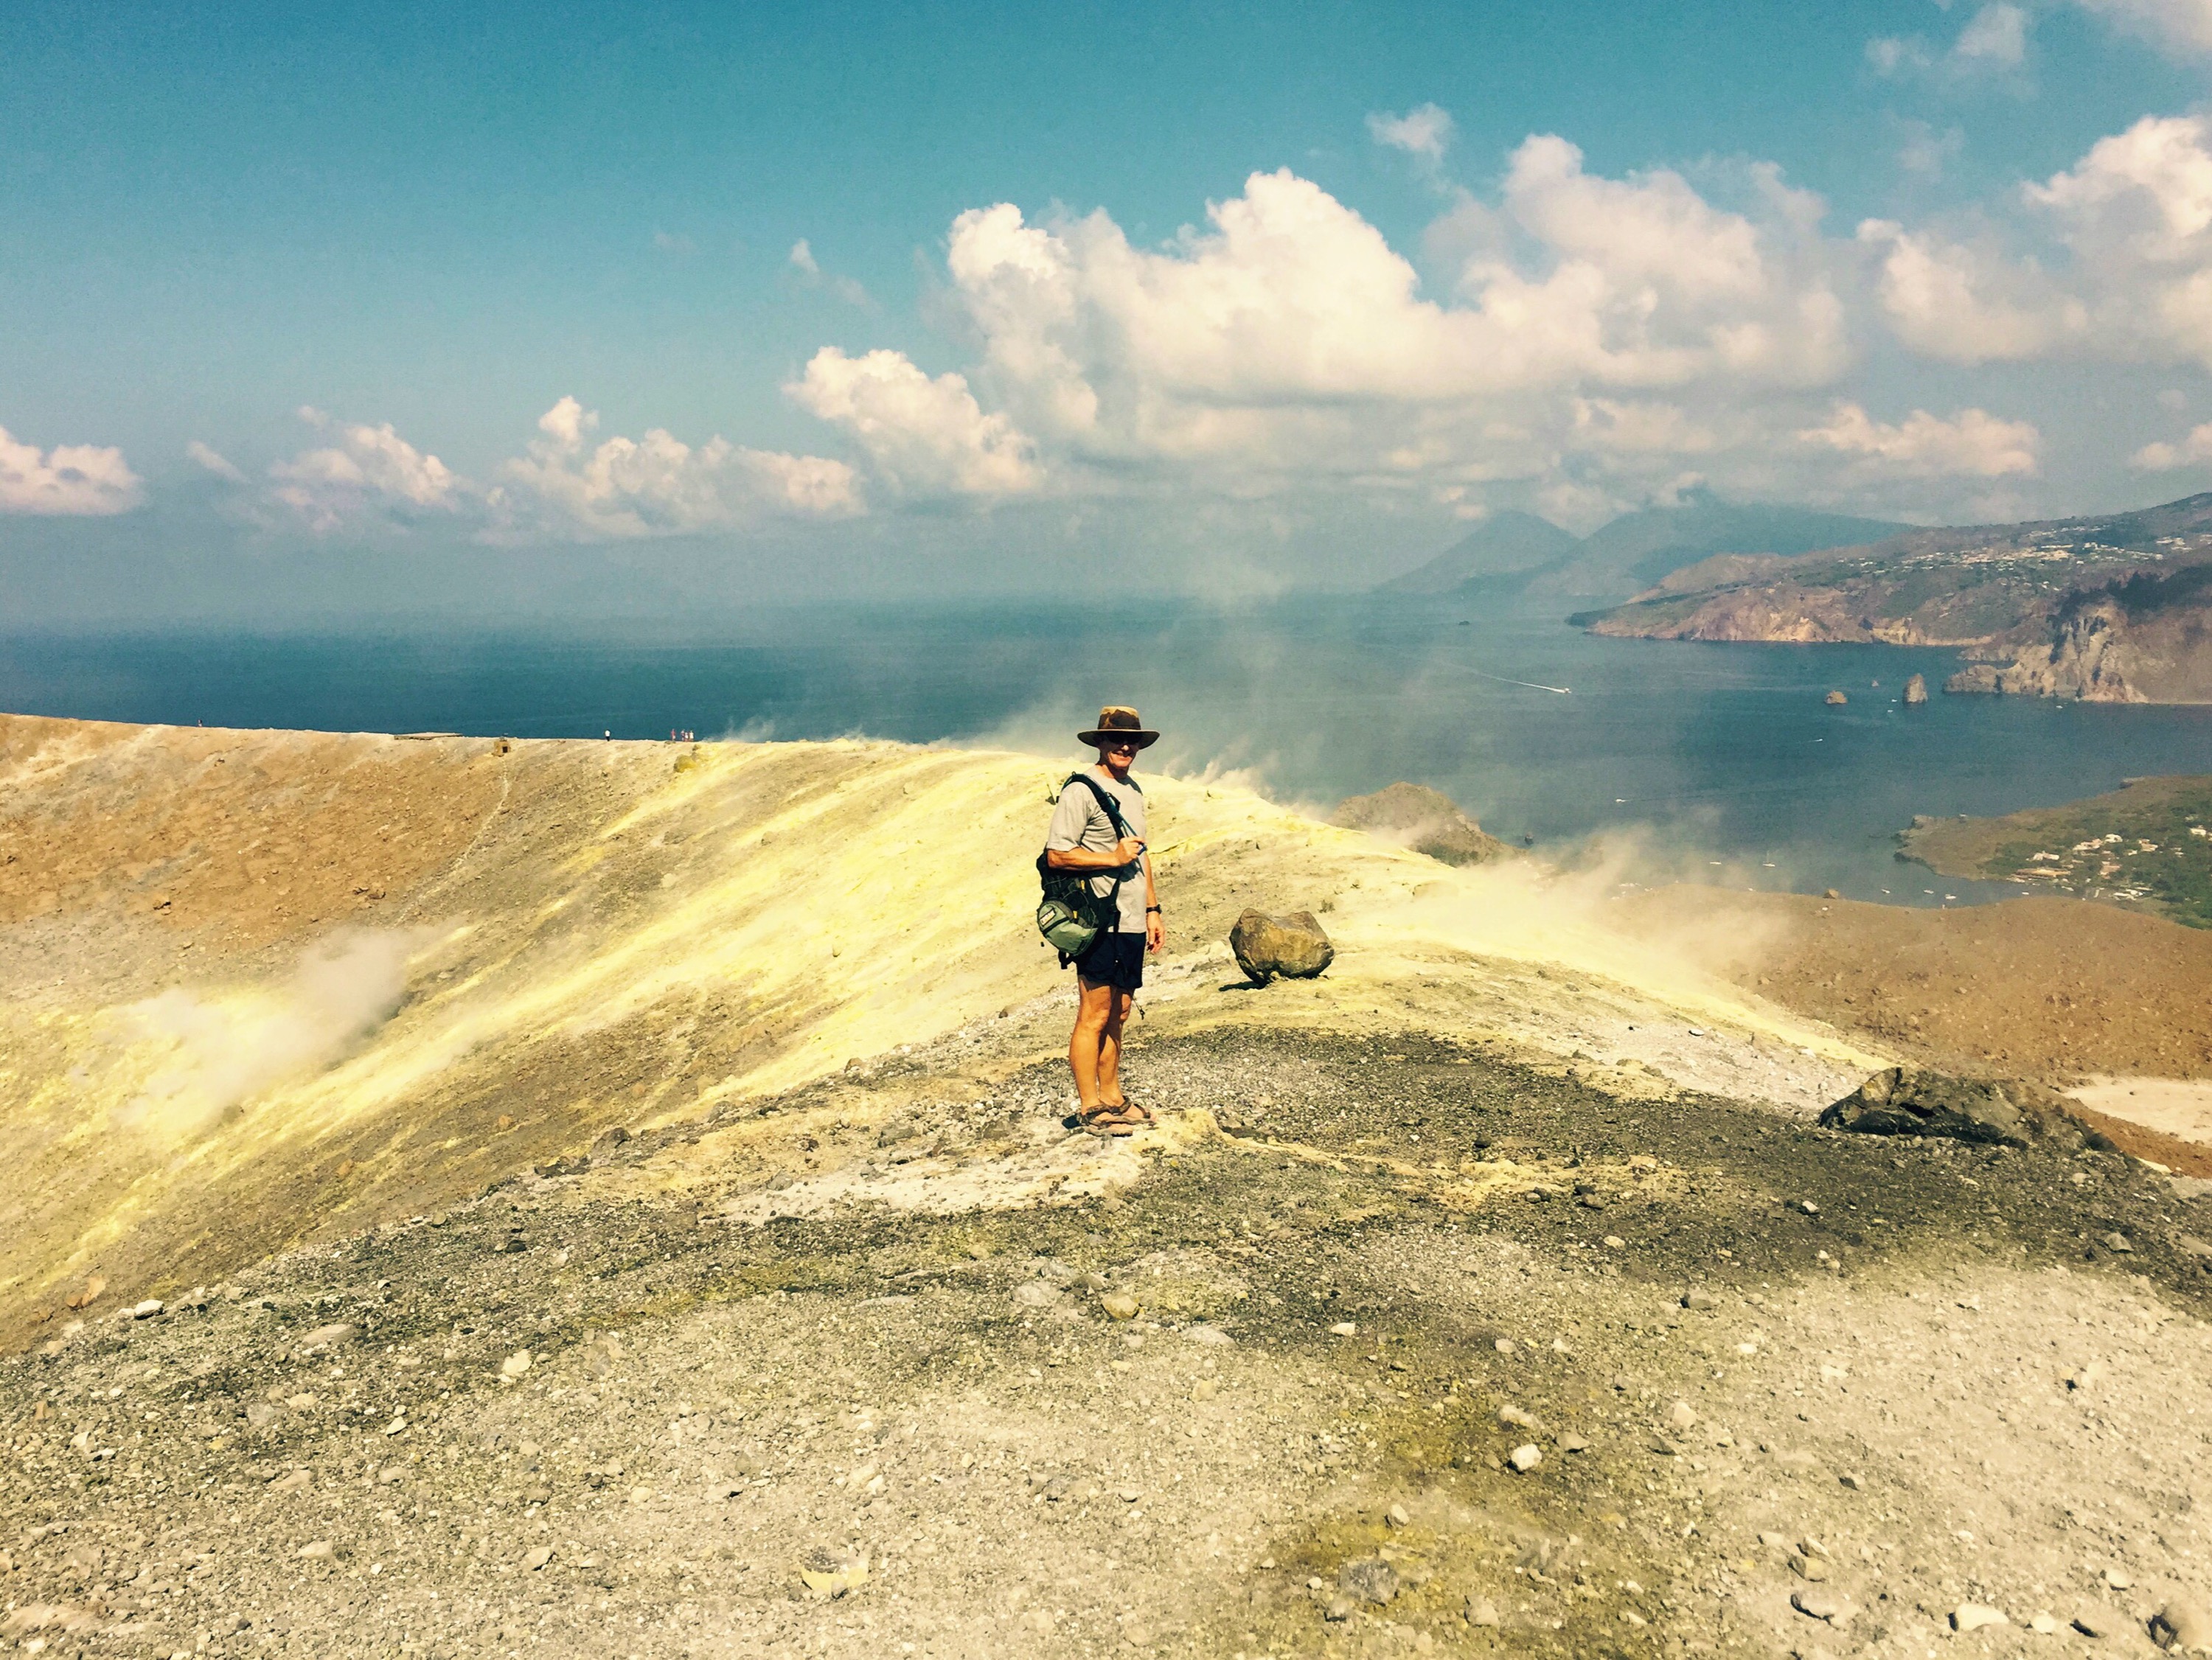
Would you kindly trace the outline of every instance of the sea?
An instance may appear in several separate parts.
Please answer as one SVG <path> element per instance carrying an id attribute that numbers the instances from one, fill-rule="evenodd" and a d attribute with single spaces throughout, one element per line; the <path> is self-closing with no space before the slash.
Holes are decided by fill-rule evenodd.
<path id="1" fill-rule="evenodd" d="M 1917 815 L 1988 815 L 2067 802 L 2152 772 L 2212 772 L 2212 708 L 2120 706 L 1942 694 L 1960 657 L 1952 651 L 1874 646 L 1692 644 L 1595 638 L 1565 624 L 1562 606 L 1386 596 L 1302 597 L 1231 606 L 1147 598 L 1088 605 L 939 603 L 764 609 L 708 621 L 493 628 L 430 623 L 369 629 L 0 633 L 0 710 L 137 723 L 623 740 L 882 738 L 922 743 L 1016 748 L 1082 762 L 1073 736 L 1105 702 L 1134 705 L 1164 736 L 1145 765 L 1249 783 L 1279 802 L 1315 811 L 1402 779 L 1439 789 L 1497 835 L 1560 861 L 1600 863 L 1624 888 L 1678 879 L 1935 906 L 2017 896 L 2014 885 L 1940 878 L 1895 857 L 1895 834 Z M 1933 690 L 1924 707 L 1903 705 L 1902 687 L 1917 671 Z"/>

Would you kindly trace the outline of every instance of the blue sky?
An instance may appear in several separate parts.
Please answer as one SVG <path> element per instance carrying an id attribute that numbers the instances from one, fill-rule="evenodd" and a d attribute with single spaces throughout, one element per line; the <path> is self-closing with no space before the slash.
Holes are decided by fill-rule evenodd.
<path id="1" fill-rule="evenodd" d="M 509 562 L 531 548 L 734 571 L 802 593 L 810 571 L 958 586 L 1005 581 L 1041 534 L 1166 582 L 1284 581 L 1401 563 L 1496 506 L 1532 507 L 1579 528 L 1689 486 L 1931 520 L 2066 512 L 2171 497 L 2212 482 L 2212 126 L 2202 123 L 2212 0 L 1912 4 L 998 8 L 475 6 L 52 5 L 0 14 L 0 554 L 53 596 L 156 545 L 175 574 L 418 562 L 428 548 Z"/>

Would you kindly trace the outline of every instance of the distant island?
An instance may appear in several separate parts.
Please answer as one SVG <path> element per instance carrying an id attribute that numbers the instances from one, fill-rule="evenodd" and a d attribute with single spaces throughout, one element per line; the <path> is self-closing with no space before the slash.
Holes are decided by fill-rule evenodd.
<path id="1" fill-rule="evenodd" d="M 2004 880 L 2044 891 L 2115 902 L 2161 914 L 2191 927 L 2212 928 L 2212 776 L 2164 776 L 2130 780 L 2122 790 L 2076 803 L 1992 818 L 1918 819 L 1899 834 L 1899 855 L 1948 876 Z"/>
<path id="2" fill-rule="evenodd" d="M 1906 531 L 1870 542 L 1803 553 L 1727 553 L 1672 571 L 1622 605 L 1573 615 L 1568 621 L 1601 635 L 1675 640 L 1863 643 L 1964 647 L 1978 662 L 1947 682 L 1946 691 L 2049 696 L 2100 702 L 2191 704 L 2212 702 L 2212 493 L 2108 517 Z"/>

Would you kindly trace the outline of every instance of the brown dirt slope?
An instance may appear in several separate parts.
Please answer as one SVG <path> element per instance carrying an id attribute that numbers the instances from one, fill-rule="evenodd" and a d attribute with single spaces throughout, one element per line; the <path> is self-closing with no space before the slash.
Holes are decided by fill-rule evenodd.
<path id="1" fill-rule="evenodd" d="M 2100 905 L 2042 897 L 1949 911 L 1919 910 L 1795 896 L 1675 887 L 1621 902 L 1629 925 L 1657 936 L 1692 939 L 1707 966 L 1779 1003 L 1931 1063 L 2069 1080 L 2091 1073 L 2115 1073 L 2190 1079 L 2212 1077 L 2212 934 Z"/>

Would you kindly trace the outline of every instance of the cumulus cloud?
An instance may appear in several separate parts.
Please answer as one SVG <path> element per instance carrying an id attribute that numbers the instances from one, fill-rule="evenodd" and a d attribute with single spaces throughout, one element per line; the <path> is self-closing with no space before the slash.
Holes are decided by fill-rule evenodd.
<path id="1" fill-rule="evenodd" d="M 810 360 L 801 379 L 785 387 L 786 393 L 814 416 L 842 427 L 859 442 L 879 471 L 897 487 L 914 494 L 988 497 L 1018 494 L 1036 488 L 1042 476 L 1032 457 L 1033 445 L 1002 413 L 985 414 L 962 374 L 949 373 L 932 379 L 902 352 L 879 349 L 853 358 L 836 348 L 824 347 Z"/>
<path id="2" fill-rule="evenodd" d="M 617 436 L 592 442 L 600 418 L 566 396 L 539 418 L 538 437 L 496 470 L 496 482 L 486 487 L 463 476 L 398 434 L 391 424 L 342 423 L 313 409 L 301 413 L 333 441 L 272 464 L 262 500 L 280 523 L 319 534 L 401 529 L 436 518 L 489 542 L 628 539 L 754 527 L 775 518 L 828 518 L 862 512 L 866 506 L 858 476 L 843 460 L 743 448 L 717 435 L 695 446 L 656 427 L 636 439 Z M 210 450 L 195 458 L 213 472 L 230 463 Z"/>
<path id="3" fill-rule="evenodd" d="M 1832 450 L 1888 474 L 1905 478 L 1966 477 L 1989 478 L 2033 474 L 2038 469 L 2040 433 L 2032 423 L 1999 419 L 1978 409 L 1966 409 L 1948 421 L 1917 409 L 1896 424 L 1876 421 L 1857 403 L 1838 403 L 1826 424 L 1798 431 L 1796 438 L 1808 445 Z"/>
<path id="4" fill-rule="evenodd" d="M 2176 56 L 2192 58 L 2212 54 L 2212 0 L 2079 0 L 2084 9 L 2122 29 L 2148 39 Z"/>
<path id="5" fill-rule="evenodd" d="M 88 517 L 112 516 L 136 508 L 142 500 L 142 481 L 130 470 L 119 448 L 88 445 L 57 445 L 43 451 L 0 427 L 0 512 L 31 515 Z"/>
<path id="6" fill-rule="evenodd" d="M 270 499 L 317 535 L 359 529 L 372 523 L 456 512 L 471 498 L 465 483 L 435 456 L 423 452 L 398 435 L 392 424 L 341 423 L 311 406 L 297 411 L 303 422 L 329 434 L 332 442 L 271 465 Z"/>
<path id="7" fill-rule="evenodd" d="M 2086 314 L 2080 303 L 2057 292 L 2033 262 L 2017 263 L 1930 232 L 1909 232 L 1894 221 L 1869 220 L 1858 227 L 1858 240 L 1866 246 L 1885 248 L 1875 287 L 1880 304 L 1897 336 L 1921 355 L 1968 365 L 2033 358 L 2086 324 Z"/>
<path id="8" fill-rule="evenodd" d="M 743 448 L 718 436 L 694 447 L 660 428 L 650 429 L 639 439 L 615 436 L 591 445 L 599 416 L 566 396 L 544 415 L 526 456 L 507 462 L 489 502 L 502 536 L 540 529 L 567 536 L 623 539 L 743 527 L 770 517 L 831 518 L 859 512 L 864 505 L 854 469 L 839 460 Z"/>
<path id="9" fill-rule="evenodd" d="M 1432 169 L 1440 166 L 1455 132 L 1452 116 L 1431 101 L 1418 106 L 1401 115 L 1377 112 L 1368 114 L 1365 124 L 1372 139 L 1382 145 L 1404 151 Z"/>
<path id="10" fill-rule="evenodd" d="M 2142 447 L 2130 457 L 2129 465 L 2138 471 L 2166 470 L 2212 461 L 2212 422 L 2196 426 L 2179 444 L 2156 440 Z"/>

